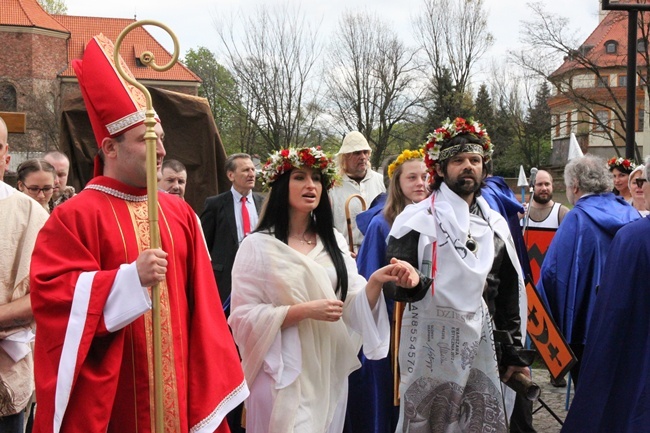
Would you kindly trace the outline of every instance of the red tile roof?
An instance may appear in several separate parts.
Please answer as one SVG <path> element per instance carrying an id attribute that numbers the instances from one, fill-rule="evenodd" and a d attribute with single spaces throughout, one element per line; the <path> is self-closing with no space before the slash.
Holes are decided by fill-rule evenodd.
<path id="1" fill-rule="evenodd" d="M 9 26 L 34 27 L 68 33 L 68 30 L 58 22 L 39 5 L 36 0 L 0 0 L 0 25 Z"/>
<path id="2" fill-rule="evenodd" d="M 139 27 L 130 32 L 123 40 L 120 52 L 129 68 L 137 79 L 142 80 L 178 81 L 201 82 L 200 78 L 181 63 L 177 63 L 170 69 L 164 72 L 157 72 L 149 67 L 137 66 L 135 56 L 145 50 L 153 52 L 157 65 L 163 66 L 171 60 L 171 55 L 145 28 Z M 72 59 L 81 59 L 86 45 L 91 38 L 102 33 L 114 42 L 124 28 L 133 23 L 134 19 L 90 17 L 63 15 L 51 15 L 70 32 L 71 37 L 68 41 L 68 55 L 70 63 L 61 76 L 66 77 L 76 77 L 71 65 Z"/>
<path id="3" fill-rule="evenodd" d="M 623 67 L 627 65 L 627 47 L 628 11 L 610 11 L 586 40 L 580 48 L 585 49 L 591 47 L 586 53 L 585 57 L 595 65 L 602 68 L 611 67 Z M 576 60 L 566 59 L 562 65 L 555 71 L 551 74 L 551 78 L 572 70 L 578 70 L 584 68 Z M 615 53 L 607 53 L 605 49 L 605 43 L 612 40 L 617 42 L 617 48 Z M 645 61 L 640 53 L 637 56 L 637 65 L 644 65 Z M 646 12 L 642 12 L 645 16 L 646 23 L 650 17 L 650 13 Z M 641 32 L 638 32 L 638 38 L 641 38 Z M 638 21 L 641 22 L 641 16 Z"/>

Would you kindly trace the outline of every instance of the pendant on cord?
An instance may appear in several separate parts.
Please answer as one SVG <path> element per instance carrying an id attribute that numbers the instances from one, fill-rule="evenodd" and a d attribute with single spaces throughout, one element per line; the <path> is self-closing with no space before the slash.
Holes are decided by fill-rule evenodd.
<path id="1" fill-rule="evenodd" d="M 468 233 L 468 237 L 466 243 L 466 248 L 471 252 L 476 255 L 476 254 L 478 250 L 478 243 L 473 238 L 470 233 Z"/>

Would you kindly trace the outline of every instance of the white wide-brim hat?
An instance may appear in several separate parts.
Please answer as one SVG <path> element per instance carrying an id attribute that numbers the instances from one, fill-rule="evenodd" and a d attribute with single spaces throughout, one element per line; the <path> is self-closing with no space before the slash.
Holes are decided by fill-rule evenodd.
<path id="1" fill-rule="evenodd" d="M 344 139 L 341 147 L 338 154 L 345 154 L 354 152 L 367 150 L 370 151 L 372 150 L 363 134 L 357 131 L 351 131 L 346 135 Z"/>

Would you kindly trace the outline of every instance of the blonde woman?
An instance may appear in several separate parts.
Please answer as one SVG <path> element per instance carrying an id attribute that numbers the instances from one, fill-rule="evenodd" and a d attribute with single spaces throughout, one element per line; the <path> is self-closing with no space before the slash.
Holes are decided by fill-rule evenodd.
<path id="1" fill-rule="evenodd" d="M 650 213 L 646 208 L 646 202 L 642 188 L 643 184 L 646 180 L 644 176 L 644 165 L 639 165 L 633 170 L 629 176 L 628 184 L 632 199 L 631 203 L 639 212 L 644 217 Z"/>
<path id="2" fill-rule="evenodd" d="M 404 150 L 386 170 L 390 181 L 388 188 L 386 201 L 383 207 L 372 208 L 365 212 L 372 216 L 367 227 L 362 227 L 362 214 L 357 217 L 357 223 L 365 235 L 357 257 L 357 266 L 360 274 L 367 278 L 375 271 L 388 263 L 386 256 L 386 242 L 392 225 L 396 217 L 408 205 L 422 201 L 430 194 L 427 185 L 427 170 L 423 157 L 423 152 L 419 150 Z M 393 376 L 390 357 L 378 360 L 369 360 L 360 352 L 361 369 L 351 374 L 349 379 L 351 392 L 349 399 L 346 420 L 346 433 L 373 433 L 395 431 L 399 415 L 399 408 L 394 405 Z M 394 300 L 386 299 L 388 317 L 393 318 Z"/>

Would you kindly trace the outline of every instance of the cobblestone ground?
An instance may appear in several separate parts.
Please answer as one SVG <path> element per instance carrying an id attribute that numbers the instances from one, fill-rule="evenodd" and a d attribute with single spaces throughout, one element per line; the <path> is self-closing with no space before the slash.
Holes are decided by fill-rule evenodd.
<path id="1" fill-rule="evenodd" d="M 538 369 L 534 368 L 532 373 L 533 379 L 542 389 L 540 398 L 563 422 L 567 413 L 565 409 L 566 394 L 567 388 L 560 388 L 552 386 L 549 381 L 550 377 L 547 369 Z M 538 433 L 558 433 L 561 429 L 561 425 L 551 414 L 546 408 L 542 407 L 540 403 L 536 402 L 533 406 L 533 425 Z M 571 389 L 571 399 L 573 396 L 573 386 Z"/>

